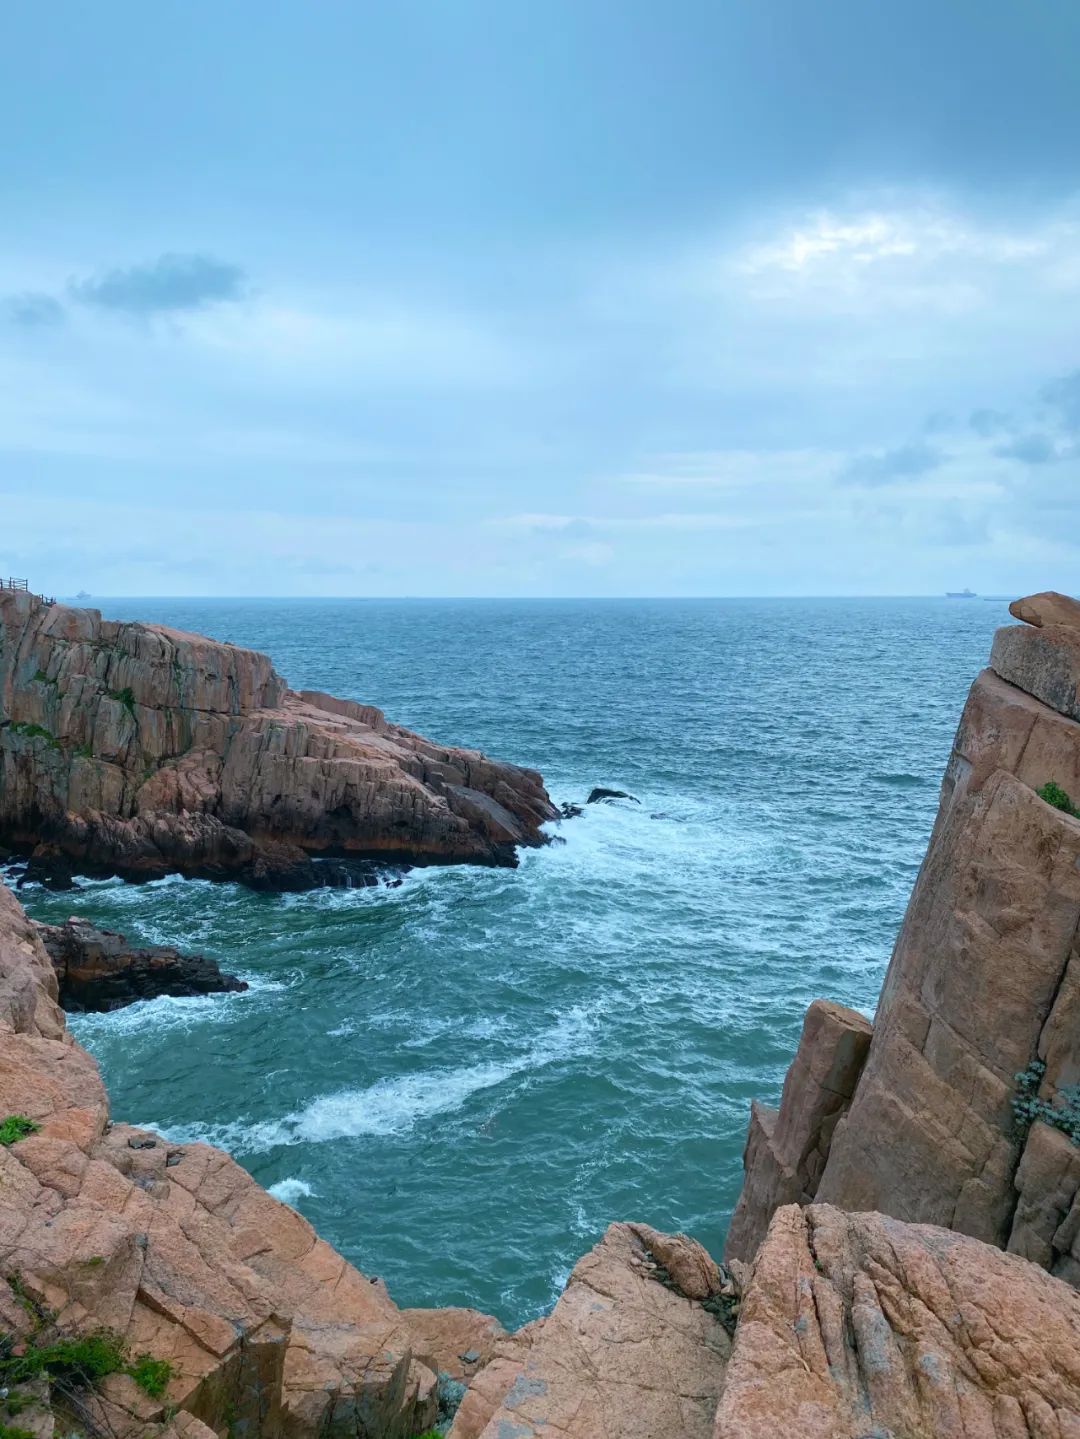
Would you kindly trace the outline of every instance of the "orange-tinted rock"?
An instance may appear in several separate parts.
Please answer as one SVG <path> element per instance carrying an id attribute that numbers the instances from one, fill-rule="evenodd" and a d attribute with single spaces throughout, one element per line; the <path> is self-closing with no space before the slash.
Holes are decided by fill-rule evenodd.
<path id="1" fill-rule="evenodd" d="M 173 871 L 215 878 L 233 875 L 272 888 L 313 884 L 312 858 L 319 856 L 424 863 L 514 863 L 515 846 L 542 843 L 541 824 L 558 816 L 537 773 L 466 750 L 441 746 L 385 721 L 379 710 L 312 691 L 292 694 L 265 655 L 157 626 L 104 621 L 97 611 L 44 605 L 37 597 L 0 591 L 0 839 L 38 854 L 139 877 Z"/>
<path id="2" fill-rule="evenodd" d="M 866 1058 L 872 1033 L 871 1023 L 858 1012 L 818 999 L 807 1010 L 796 1056 L 786 1075 L 779 1112 L 754 1102 L 744 1159 L 744 1183 L 725 1244 L 725 1259 L 750 1260 L 764 1237 L 775 1209 L 786 1203 L 807 1203 L 815 1196 L 825 1166 L 836 1125 L 849 1106 Z"/>
<path id="3" fill-rule="evenodd" d="M 1009 611 L 1013 616 L 1026 623 L 1037 627 L 1063 625 L 1080 629 L 1080 601 L 1057 592 L 1047 591 L 1010 602 Z"/>
<path id="4" fill-rule="evenodd" d="M 498 1325 L 469 1311 L 415 1312 L 416 1332 L 380 1284 L 360 1274 L 316 1235 L 304 1218 L 266 1193 L 228 1156 L 203 1144 L 174 1145 L 152 1132 L 108 1122 L 108 1101 L 93 1059 L 67 1035 L 55 998 L 57 979 L 34 929 L 9 891 L 0 886 L 0 1117 L 19 1113 L 36 1122 L 37 1132 L 0 1150 L 0 1273 L 18 1276 L 24 1294 L 54 1315 L 50 1323 L 65 1334 L 107 1328 L 122 1336 L 132 1352 L 169 1360 L 174 1370 L 165 1397 L 153 1400 L 126 1375 L 113 1375 L 86 1401 L 85 1425 L 124 1439 L 160 1428 L 175 1407 L 186 1413 L 171 1420 L 178 1439 L 206 1439 L 203 1424 L 221 1437 L 238 1430 L 259 1439 L 296 1439 L 311 1434 L 409 1438 L 435 1421 L 435 1372 L 416 1355 L 465 1340 L 490 1352 Z M 0 1327 L 14 1328 L 0 1292 Z"/>
<path id="5" fill-rule="evenodd" d="M 539 1439 L 708 1439 L 730 1347 L 727 1332 L 710 1311 L 659 1281 L 652 1244 L 663 1249 L 665 1237 L 694 1275 L 709 1273 L 709 1265 L 691 1254 L 684 1236 L 661 1236 L 644 1226 L 614 1224 L 600 1243 L 576 1265 L 552 1314 L 535 1326 L 518 1364 L 501 1365 L 497 1377 L 510 1383 L 481 1431 L 475 1429 L 477 1413 L 468 1393 L 451 1432 L 455 1439 Z M 651 1245 L 644 1244 L 638 1231 L 651 1235 Z M 477 1383 L 491 1377 L 482 1370 Z"/>
<path id="6" fill-rule="evenodd" d="M 1080 1432 L 1080 1294 L 1034 1266 L 967 1237 L 926 1226 L 908 1225 L 877 1214 L 846 1214 L 826 1206 L 779 1209 L 762 1246 L 746 1293 L 714 1432 L 714 1439 L 863 1439 L 895 1435 L 895 1439 L 1074 1439 Z"/>

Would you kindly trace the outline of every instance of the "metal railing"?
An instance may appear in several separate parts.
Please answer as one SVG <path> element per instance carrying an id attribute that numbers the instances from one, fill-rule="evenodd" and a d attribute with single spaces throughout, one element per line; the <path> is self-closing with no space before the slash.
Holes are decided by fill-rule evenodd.
<path id="1" fill-rule="evenodd" d="M 27 580 L 10 577 L 6 579 L 0 577 L 0 592 L 30 593 Z M 42 595 L 34 596 L 47 605 L 56 605 L 55 597 L 49 597 Z"/>

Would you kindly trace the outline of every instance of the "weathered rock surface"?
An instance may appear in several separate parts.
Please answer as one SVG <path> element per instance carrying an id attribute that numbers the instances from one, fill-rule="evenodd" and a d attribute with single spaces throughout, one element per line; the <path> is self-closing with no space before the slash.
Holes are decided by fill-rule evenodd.
<path id="1" fill-rule="evenodd" d="M 408 863 L 469 862 L 512 865 L 516 846 L 542 843 L 541 824 L 558 816 L 537 773 L 471 751 L 438 745 L 386 721 L 378 709 L 314 692 L 291 693 L 263 654 L 157 626 L 105 621 L 97 611 L 45 604 L 34 596 L 0 591 L 0 842 L 33 854 L 139 878 L 172 871 L 214 878 L 233 876 L 271 887 L 299 887 L 315 883 L 314 857 L 337 856 Z"/>
<path id="2" fill-rule="evenodd" d="M 908 1225 L 877 1214 L 845 1214 L 827 1206 L 781 1208 L 774 1218 L 746 1294 L 714 1430 L 715 1439 L 946 1439 L 1076 1439 L 1080 1432 L 1080 1294 L 1039 1269 L 970 1238 L 925 1226 Z"/>
<path id="3" fill-rule="evenodd" d="M 809 1202 L 815 1195 L 828 1155 L 836 1125 L 850 1104 L 869 1048 L 873 1026 L 861 1013 L 818 999 L 808 1009 L 796 1055 L 785 1079 L 779 1111 L 753 1102 L 744 1163 L 745 1181 L 726 1239 L 725 1258 L 750 1261 L 763 1239 L 775 1210 L 784 1204 Z"/>
<path id="4" fill-rule="evenodd" d="M 201 955 L 186 955 L 167 945 L 131 946 L 123 935 L 98 928 L 84 918 L 72 917 L 60 925 L 34 924 L 56 972 L 61 1006 L 69 1012 L 114 1010 L 138 1001 L 163 996 L 184 997 L 247 990 L 247 983 L 223 972 L 215 961 Z"/>
<path id="5" fill-rule="evenodd" d="M 577 1263 L 552 1314 L 511 1339 L 465 1397 L 450 1434 L 456 1439 L 618 1439 L 708 1439 L 731 1344 L 726 1330 L 712 1312 L 669 1286 L 673 1267 L 699 1289 L 720 1277 L 716 1266 L 699 1246 L 682 1236 L 663 1236 L 643 1225 L 613 1224 L 598 1245 Z"/>
<path id="6" fill-rule="evenodd" d="M 170 1421 L 179 1439 L 208 1439 L 207 1432 L 291 1439 L 317 1434 L 364 1439 L 405 1439 L 425 1429 L 436 1416 L 436 1374 L 417 1354 L 443 1359 L 438 1334 L 479 1347 L 498 1328 L 490 1318 L 459 1310 L 442 1317 L 412 1313 L 416 1331 L 379 1283 L 365 1278 L 321 1240 L 299 1214 L 272 1198 L 226 1155 L 203 1144 L 174 1145 L 149 1132 L 109 1123 L 107 1098 L 96 1065 L 65 1030 L 53 967 L 36 930 L 8 890 L 0 886 L 0 1116 L 23 1115 L 40 1125 L 37 1132 L 0 1150 L 0 1275 L 18 1277 L 22 1302 L 0 1284 L 0 1329 L 19 1334 L 27 1324 L 24 1301 L 52 1312 L 57 1331 L 77 1334 L 105 1327 L 123 1336 L 132 1350 L 172 1361 L 173 1374 L 164 1397 L 152 1400 L 127 1375 L 113 1375 L 81 1401 L 88 1407 L 77 1428 L 124 1438 Z"/>
<path id="7" fill-rule="evenodd" d="M 1057 592 L 1049 591 L 1018 599 L 1009 604 L 1010 614 L 1026 623 L 1037 627 L 1062 625 L 1080 628 L 1080 601 Z"/>
<path id="8" fill-rule="evenodd" d="M 817 1201 L 953 1229 L 1026 1256 L 1071 1282 L 1080 1281 L 1080 1151 L 1054 1124 L 1021 1124 L 1014 1109 L 1020 1072 L 1027 1072 L 1037 1101 L 1053 1113 L 1080 1073 L 1080 821 L 1044 803 L 1035 792 L 1052 779 L 1073 796 L 1080 795 L 1080 711 L 1076 699 L 1080 662 L 1080 628 L 1062 622 L 1076 602 L 1044 594 L 1011 607 L 1029 623 L 997 631 L 991 665 L 972 685 L 946 770 L 939 813 L 885 979 L 869 1048 L 853 1094 L 826 1148 L 816 1142 L 801 1173 L 793 1157 L 816 1127 L 818 1094 L 801 1050 L 788 1076 L 780 1117 L 793 1116 L 781 1135 L 776 1112 L 755 1106 L 746 1153 L 747 1176 L 726 1253 L 749 1257 L 777 1201 Z"/>

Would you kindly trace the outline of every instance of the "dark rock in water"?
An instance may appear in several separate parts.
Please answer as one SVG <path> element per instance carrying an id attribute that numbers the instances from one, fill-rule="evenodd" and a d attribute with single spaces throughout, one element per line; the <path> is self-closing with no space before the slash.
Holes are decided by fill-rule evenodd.
<path id="1" fill-rule="evenodd" d="M 73 870 L 69 862 L 61 855 L 49 853 L 35 853 L 30 857 L 17 881 L 17 887 L 21 888 L 28 884 L 36 883 L 51 891 L 64 892 L 79 888 L 75 880 Z"/>
<path id="2" fill-rule="evenodd" d="M 635 796 L 620 790 L 601 787 L 594 787 L 589 794 L 586 804 L 616 800 L 627 800 L 637 803 L 641 803 Z"/>
<path id="3" fill-rule="evenodd" d="M 583 812 L 583 806 L 569 802 L 565 802 L 560 805 L 560 811 L 563 818 L 568 819 L 579 817 Z"/>
<path id="4" fill-rule="evenodd" d="M 61 925 L 35 924 L 58 977 L 60 1004 L 71 1012 L 99 1012 L 116 1010 L 135 1002 L 160 996 L 187 997 L 214 993 L 246 991 L 248 985 L 234 976 L 222 973 L 217 963 L 203 955 L 187 956 L 166 945 L 131 946 L 123 935 L 97 928 L 88 921 L 74 916 Z"/>

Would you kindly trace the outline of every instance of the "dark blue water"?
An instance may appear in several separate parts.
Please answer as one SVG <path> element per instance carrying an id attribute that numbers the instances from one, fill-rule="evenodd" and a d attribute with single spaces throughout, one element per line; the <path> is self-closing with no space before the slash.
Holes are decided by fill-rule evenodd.
<path id="1" fill-rule="evenodd" d="M 39 918 L 79 911 L 134 936 L 207 952 L 254 983 L 249 994 L 143 1005 L 72 1024 L 103 1065 L 117 1117 L 218 1143 L 312 1219 L 326 1237 L 369 1273 L 381 1274 L 400 1303 L 476 1304 L 515 1324 L 548 1306 L 572 1263 L 615 1217 L 687 1230 L 718 1252 L 736 1195 L 749 1098 L 777 1096 L 807 1002 L 821 994 L 870 1011 L 933 818 L 940 776 L 967 686 L 984 661 L 1005 604 L 949 601 L 158 601 L 98 601 L 107 616 L 161 621 L 268 651 L 289 681 L 374 703 L 425 734 L 540 767 L 556 800 L 581 799 L 594 783 L 612 784 L 640 796 L 641 805 L 595 806 L 560 830 L 566 843 L 526 854 L 516 872 L 454 869 L 415 871 L 400 888 L 271 897 L 210 883 L 90 884 L 77 896 L 23 892 Z"/>

